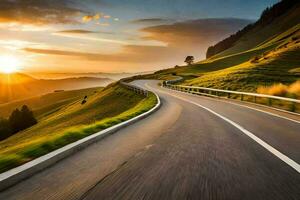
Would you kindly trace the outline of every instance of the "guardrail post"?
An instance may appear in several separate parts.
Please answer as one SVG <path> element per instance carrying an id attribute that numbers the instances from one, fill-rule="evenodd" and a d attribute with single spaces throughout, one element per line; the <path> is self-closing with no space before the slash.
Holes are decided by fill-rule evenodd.
<path id="1" fill-rule="evenodd" d="M 256 96 L 254 96 L 254 103 L 258 102 L 256 100 Z"/>
<path id="2" fill-rule="evenodd" d="M 295 112 L 296 110 L 296 103 L 294 102 L 292 102 L 291 109 L 292 112 Z"/>
<path id="3" fill-rule="evenodd" d="M 268 105 L 271 106 L 272 106 L 272 99 L 270 98 L 268 98 Z"/>
<path id="4" fill-rule="evenodd" d="M 241 93 L 241 101 L 243 101 L 244 97 L 243 93 L 242 95 Z"/>
<path id="5" fill-rule="evenodd" d="M 230 98 L 231 96 L 231 94 L 229 93 L 227 93 L 227 98 Z"/>

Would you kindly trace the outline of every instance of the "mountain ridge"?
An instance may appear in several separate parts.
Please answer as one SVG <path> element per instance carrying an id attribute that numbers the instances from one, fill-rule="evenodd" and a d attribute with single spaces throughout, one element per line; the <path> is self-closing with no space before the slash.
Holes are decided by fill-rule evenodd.
<path id="1" fill-rule="evenodd" d="M 300 2 L 296 0 L 283 0 L 265 9 L 262 13 L 260 18 L 254 23 L 248 25 L 241 30 L 210 47 L 207 50 L 206 58 L 210 58 L 227 50 L 235 46 L 238 41 L 244 39 L 245 41 L 247 34 L 251 34 L 251 32 L 255 32 L 257 29 L 261 29 L 273 23 L 277 20 L 284 15 L 288 13 L 293 13 L 292 10 L 297 9 L 300 13 Z M 287 24 L 281 25 L 281 31 L 291 28 L 294 23 L 285 23 Z M 266 40 L 270 36 L 274 34 L 270 31 L 265 31 L 265 36 L 260 40 Z M 285 20 L 288 21 L 295 21 L 300 22 L 299 16 L 295 16 L 292 20 Z M 259 43 L 253 42 L 251 47 L 253 47 Z"/>
<path id="2" fill-rule="evenodd" d="M 60 79 L 38 79 L 31 76 L 27 74 L 19 73 L 13 74 L 0 74 L 0 103 L 6 103 L 11 101 L 23 99 L 32 97 L 38 95 L 45 94 L 50 92 L 54 92 L 56 90 L 70 90 L 88 88 L 103 86 L 105 86 L 113 82 L 113 80 L 107 78 L 85 77 L 66 78 Z"/>

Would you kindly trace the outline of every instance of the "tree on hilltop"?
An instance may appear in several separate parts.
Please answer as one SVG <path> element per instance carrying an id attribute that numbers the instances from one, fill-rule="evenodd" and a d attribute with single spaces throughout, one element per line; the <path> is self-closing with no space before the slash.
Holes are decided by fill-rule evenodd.
<path id="1" fill-rule="evenodd" d="M 194 56 L 187 56 L 184 62 L 188 64 L 189 65 L 193 64 L 194 62 Z"/>

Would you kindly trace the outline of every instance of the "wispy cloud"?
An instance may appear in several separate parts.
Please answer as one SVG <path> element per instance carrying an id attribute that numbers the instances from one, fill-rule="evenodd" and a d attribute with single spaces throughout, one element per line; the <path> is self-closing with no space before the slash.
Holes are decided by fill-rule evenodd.
<path id="1" fill-rule="evenodd" d="M 80 29 L 71 29 L 73 30 L 68 30 L 58 31 L 55 33 L 68 34 L 85 34 L 96 33 L 98 32 L 88 30 Z"/>
<path id="2" fill-rule="evenodd" d="M 74 34 L 97 34 L 95 33 L 102 34 L 112 35 L 116 33 L 109 31 L 95 31 L 83 29 L 68 29 L 70 30 L 65 30 L 54 32 L 57 34 L 63 34 L 67 35 Z"/>
<path id="3" fill-rule="evenodd" d="M 20 40 L 12 39 L 10 40 L 0 40 L 0 44 L 2 48 L 3 47 L 7 49 L 14 50 L 18 50 L 24 48 L 28 46 L 32 46 L 39 47 L 43 46 L 45 44 L 37 43 L 25 40 Z"/>
<path id="4" fill-rule="evenodd" d="M 98 41 L 100 42 L 113 43 L 117 44 L 126 45 L 129 43 L 126 41 L 115 39 L 110 39 L 104 38 L 98 35 L 99 36 L 90 36 L 89 34 L 85 33 L 74 33 L 68 32 L 70 33 L 62 32 L 54 32 L 56 33 L 51 33 L 54 35 L 66 37 L 79 39 L 84 40 Z M 102 32 L 108 34 L 110 32 Z M 97 32 L 100 33 L 102 33 L 101 32 Z"/>
<path id="5" fill-rule="evenodd" d="M 110 19 L 111 17 L 112 16 L 105 14 L 101 13 L 98 13 L 94 14 L 89 14 L 82 17 L 82 21 L 85 23 L 86 23 L 93 21 L 97 21 L 95 22 L 99 23 L 101 22 L 98 22 L 102 19 Z M 114 18 L 115 22 L 116 21 L 120 20 L 118 18 Z M 101 23 L 102 24 L 103 24 L 105 23 Z"/>
<path id="6" fill-rule="evenodd" d="M 85 52 L 73 51 L 57 49 L 25 48 L 23 49 L 25 52 L 39 54 L 50 55 L 67 56 L 78 57 L 82 59 L 98 61 L 121 62 L 137 63 L 141 63 L 148 62 L 157 63 L 163 60 L 165 61 L 169 59 L 170 53 L 175 53 L 170 51 L 168 48 L 160 46 L 154 46 L 132 45 L 124 45 L 122 51 L 118 52 L 120 53 L 108 54 L 93 53 Z M 153 60 L 153 57 L 157 57 L 158 58 Z M 159 52 L 159 56 L 158 57 L 157 52 Z"/>
<path id="7" fill-rule="evenodd" d="M 86 23 L 91 21 L 92 19 L 93 21 L 94 16 L 92 15 L 86 15 L 82 17 L 82 21 Z"/>
<path id="8" fill-rule="evenodd" d="M 169 19 L 157 18 L 144 18 L 142 19 L 138 19 L 130 21 L 131 23 L 136 24 L 154 25 L 159 24 L 163 24 L 168 23 L 173 21 Z"/>
<path id="9" fill-rule="evenodd" d="M 0 23 L 9 23 L 32 24 L 36 24 L 41 25 L 45 24 L 74 23 L 79 23 L 77 17 L 81 15 L 87 13 L 80 9 L 73 7 L 69 0 L 8 0 L 0 0 Z"/>

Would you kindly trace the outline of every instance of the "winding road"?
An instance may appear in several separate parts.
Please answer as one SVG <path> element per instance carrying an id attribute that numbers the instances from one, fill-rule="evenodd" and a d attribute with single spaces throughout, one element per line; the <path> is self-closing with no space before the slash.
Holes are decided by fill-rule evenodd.
<path id="1" fill-rule="evenodd" d="M 150 116 L 115 133 L 46 169 L 0 193 L 0 200 L 20 199 L 24 200 L 55 199 L 170 199 L 222 199 L 277 200 L 300 199 L 300 117 L 287 113 L 257 106 L 183 93 L 159 87 L 156 81 L 146 81 L 142 80 L 133 82 L 139 86 L 154 91 L 160 96 L 162 103 L 161 108 Z"/>

